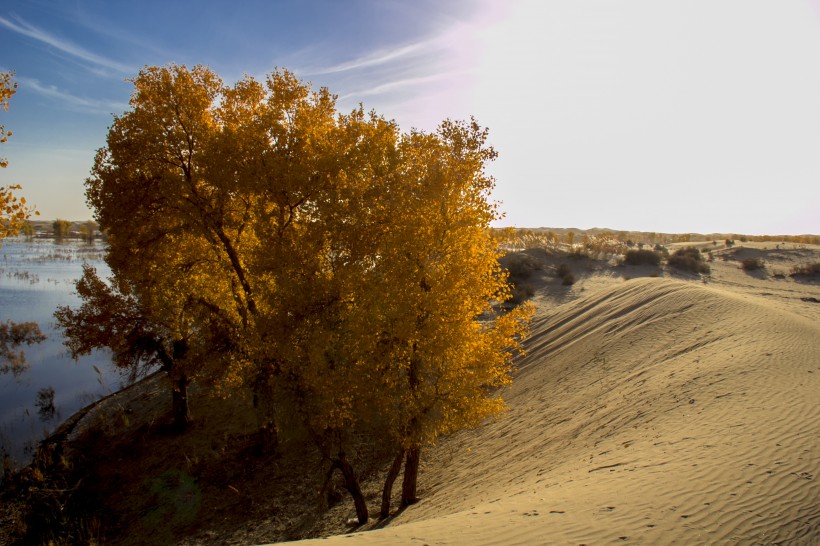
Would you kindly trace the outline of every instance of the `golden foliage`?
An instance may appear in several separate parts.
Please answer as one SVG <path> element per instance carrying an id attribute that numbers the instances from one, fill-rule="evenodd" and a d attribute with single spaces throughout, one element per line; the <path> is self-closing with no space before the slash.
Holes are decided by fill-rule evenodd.
<path id="1" fill-rule="evenodd" d="M 108 261 L 114 276 L 109 283 L 122 299 L 111 299 L 110 309 L 132 309 L 146 327 L 168 339 L 185 339 L 193 354 L 180 363 L 189 374 L 218 387 L 243 384 L 318 436 L 361 428 L 377 431 L 397 447 L 421 446 L 444 434 L 476 423 L 504 409 L 497 388 L 509 382 L 512 363 L 531 315 L 529 306 L 501 315 L 491 305 L 510 298 L 506 275 L 498 263 L 498 242 L 488 226 L 500 215 L 490 196 L 494 183 L 484 167 L 497 156 L 477 122 L 444 121 L 435 132 L 401 133 L 395 123 L 360 107 L 345 115 L 337 112 L 335 98 L 325 89 L 315 91 L 284 69 L 259 82 L 248 76 L 229 87 L 208 67 L 146 67 L 135 79 L 129 110 L 115 119 L 86 184 L 88 201 L 109 238 Z M 105 283 L 83 297 L 88 304 L 108 293 Z M 96 314 L 100 320 L 116 321 L 117 312 Z M 70 337 L 87 335 L 79 328 L 69 331 Z"/>

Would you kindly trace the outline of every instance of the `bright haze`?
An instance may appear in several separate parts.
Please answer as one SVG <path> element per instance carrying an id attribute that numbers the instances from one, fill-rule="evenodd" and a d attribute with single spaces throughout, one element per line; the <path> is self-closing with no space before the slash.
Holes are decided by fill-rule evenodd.
<path id="1" fill-rule="evenodd" d="M 433 130 L 442 119 L 475 119 L 490 130 L 490 140 L 501 156 L 489 169 L 498 180 L 495 195 L 507 217 L 497 225 L 570 227 L 675 232 L 770 234 L 820 234 L 820 0 L 692 0 L 372 1 L 142 2 L 8 0 L 0 3 L 0 70 L 15 70 L 18 91 L 0 122 L 15 134 L 0 149 L 11 165 L 0 172 L 0 185 L 19 183 L 44 218 L 88 219 L 82 186 L 114 115 L 127 110 L 132 78 L 144 65 L 207 64 L 230 85 L 246 73 L 261 79 L 278 65 L 338 95 L 341 112 L 362 105 L 398 122 L 402 129 Z"/>

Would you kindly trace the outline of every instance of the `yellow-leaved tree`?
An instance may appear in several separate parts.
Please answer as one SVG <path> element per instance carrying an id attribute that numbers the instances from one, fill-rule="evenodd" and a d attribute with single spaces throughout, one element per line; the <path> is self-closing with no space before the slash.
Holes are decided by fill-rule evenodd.
<path id="1" fill-rule="evenodd" d="M 510 295 L 489 225 L 499 214 L 489 195 L 494 181 L 483 170 L 496 154 L 486 143 L 487 133 L 475 123 L 444 122 L 435 133 L 401 133 L 395 123 L 359 108 L 344 116 L 336 112 L 336 98 L 325 89 L 314 91 L 286 70 L 274 72 L 263 83 L 247 77 L 228 87 L 207 67 L 146 67 L 135 79 L 130 111 L 116 117 L 87 182 L 87 199 L 109 240 L 106 259 L 114 275 L 106 284 L 86 270 L 80 310 L 63 310 L 61 320 L 74 351 L 104 344 L 131 357 L 130 365 L 161 358 L 157 340 L 167 354 L 183 343 L 180 360 L 172 359 L 176 377 L 193 378 L 212 388 L 250 387 L 259 420 L 259 446 L 276 447 L 280 430 L 307 430 L 327 462 L 326 476 L 341 470 L 361 523 L 369 518 L 353 464 L 346 456 L 352 438 L 387 444 L 396 456 L 384 488 L 383 516 L 389 513 L 392 484 L 405 464 L 402 504 L 414 502 L 421 449 L 442 435 L 475 424 L 505 407 L 496 389 L 509 381 L 512 361 L 528 324 L 529 308 L 501 314 L 493 309 Z M 91 329 L 69 327 L 86 321 L 96 326 Z M 106 324 L 116 335 L 105 338 Z"/>
<path id="2" fill-rule="evenodd" d="M 416 501 L 417 475 L 422 446 L 434 443 L 439 436 L 476 425 L 505 408 L 497 388 L 509 382 L 513 355 L 518 350 L 532 311 L 527 305 L 508 313 L 495 312 L 493 305 L 510 297 L 506 275 L 498 264 L 499 248 L 490 231 L 490 223 L 500 214 L 489 198 L 494 182 L 485 172 L 485 165 L 497 155 L 486 143 L 487 132 L 473 121 L 468 123 L 444 121 L 434 134 L 415 132 L 402 136 L 398 144 L 398 173 L 383 198 L 383 206 L 390 226 L 377 247 L 378 266 L 369 271 L 365 292 L 361 294 L 366 311 L 359 316 L 365 320 L 359 325 L 361 338 L 376 340 L 371 349 L 376 376 L 379 412 L 390 416 L 389 431 L 396 445 L 396 457 L 385 483 L 381 514 L 388 516 L 392 484 L 405 457 L 401 501 L 404 506 Z"/>

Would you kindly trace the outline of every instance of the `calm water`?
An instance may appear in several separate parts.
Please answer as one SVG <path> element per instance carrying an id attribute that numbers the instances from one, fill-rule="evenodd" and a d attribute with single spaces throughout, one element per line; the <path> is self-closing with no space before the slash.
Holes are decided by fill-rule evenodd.
<path id="1" fill-rule="evenodd" d="M 0 248 L 0 321 L 35 321 L 49 338 L 40 344 L 22 347 L 30 368 L 16 379 L 10 374 L 0 374 L 0 453 L 9 453 L 19 464 L 28 462 L 34 445 L 79 409 L 102 396 L 120 388 L 122 379 L 113 368 L 108 351 L 99 351 L 75 361 L 63 344 L 63 338 L 52 314 L 59 305 L 79 306 L 79 299 L 74 292 L 74 282 L 82 275 L 82 265 L 86 262 L 96 267 L 101 276 L 108 275 L 108 269 L 102 258 L 105 246 L 74 242 L 56 244 L 52 241 L 25 241 L 5 239 Z M 38 393 L 50 393 L 53 388 L 53 408 L 42 402 L 37 406 Z"/>

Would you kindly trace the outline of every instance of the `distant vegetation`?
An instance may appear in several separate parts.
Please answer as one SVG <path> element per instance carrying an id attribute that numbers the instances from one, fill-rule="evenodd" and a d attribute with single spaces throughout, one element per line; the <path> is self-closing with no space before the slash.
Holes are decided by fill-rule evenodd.
<path id="1" fill-rule="evenodd" d="M 679 270 L 702 274 L 706 274 L 710 273 L 710 269 L 709 265 L 705 263 L 702 254 L 697 248 L 691 247 L 685 247 L 678 250 L 668 257 L 667 261 L 668 265 Z"/>
<path id="2" fill-rule="evenodd" d="M 764 261 L 760 258 L 746 258 L 741 261 L 741 268 L 746 271 L 752 271 L 764 269 L 765 265 Z"/>
<path id="3" fill-rule="evenodd" d="M 799 235 L 753 235 L 731 234 L 701 234 L 695 233 L 677 234 L 653 232 L 620 231 L 604 229 L 581 230 L 574 228 L 549 228 L 525 229 L 497 228 L 496 236 L 506 240 L 508 245 L 517 248 L 557 248 L 563 245 L 567 247 L 583 247 L 602 248 L 607 246 L 629 248 L 629 243 L 648 245 L 663 245 L 687 243 L 698 241 L 711 241 L 715 247 L 718 241 L 724 241 L 725 246 L 734 246 L 736 240 L 743 242 L 776 242 L 802 244 L 820 244 L 820 235 L 813 234 Z"/>
<path id="4" fill-rule="evenodd" d="M 793 268 L 789 276 L 796 277 L 801 277 L 820 276 L 820 262 L 816 262 L 809 264 L 804 264 Z"/>
<path id="5" fill-rule="evenodd" d="M 27 220 L 20 225 L 20 233 L 28 239 L 54 239 L 62 241 L 71 240 L 80 240 L 88 242 L 93 242 L 96 240 L 106 240 L 106 234 L 100 231 L 98 224 L 92 220 L 82 221 L 73 221 L 62 219 L 57 219 L 52 221 L 36 220 Z"/>
<path id="6" fill-rule="evenodd" d="M 658 252 L 650 250 L 630 250 L 625 253 L 624 262 L 628 265 L 644 265 L 659 266 L 661 262 L 662 257 Z"/>

